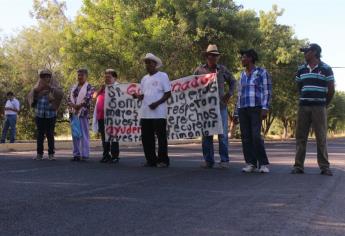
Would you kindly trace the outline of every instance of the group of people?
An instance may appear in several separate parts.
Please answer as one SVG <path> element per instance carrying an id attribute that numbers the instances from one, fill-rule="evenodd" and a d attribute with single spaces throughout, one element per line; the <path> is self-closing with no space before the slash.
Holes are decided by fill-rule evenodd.
<path id="1" fill-rule="evenodd" d="M 272 95 L 272 83 L 269 73 L 263 68 L 256 65 L 259 58 L 257 53 L 254 49 L 240 50 L 241 62 L 244 68 L 237 84 L 232 73 L 224 66 L 218 63 L 221 54 L 216 45 L 210 44 L 204 54 L 206 63 L 196 68 L 194 75 L 217 73 L 217 79 L 220 103 L 220 112 L 223 129 L 223 134 L 218 134 L 220 162 L 219 168 L 229 168 L 228 113 L 228 104 L 238 84 L 237 104 L 234 113 L 234 122 L 240 126 L 243 153 L 246 164 L 242 171 L 247 173 L 256 172 L 266 173 L 270 172 L 268 159 L 263 139 L 261 135 L 262 121 L 268 117 Z M 331 67 L 321 61 L 321 47 L 316 44 L 311 44 L 299 50 L 304 53 L 305 63 L 298 68 L 296 80 L 300 95 L 297 119 L 296 138 L 296 155 L 292 174 L 303 174 L 306 151 L 306 146 L 311 125 L 315 133 L 317 144 L 317 159 L 322 175 L 332 176 L 328 159 L 327 146 L 327 106 L 331 101 L 334 94 L 334 77 Z M 142 104 L 140 112 L 143 148 L 146 161 L 145 166 L 164 168 L 169 166 L 167 131 L 167 101 L 171 95 L 171 87 L 168 74 L 159 70 L 163 64 L 160 58 L 151 53 L 147 53 L 143 60 L 148 74 L 143 77 L 140 84 L 140 94 L 134 93 L 132 98 L 141 100 Z M 78 69 L 77 74 L 77 82 L 71 89 L 68 99 L 68 104 L 71 120 L 77 118 L 81 133 L 78 137 L 73 136 L 73 156 L 72 161 L 86 161 L 89 157 L 89 123 L 92 101 L 96 99 L 93 117 L 93 129 L 101 134 L 103 150 L 103 155 L 100 161 L 104 163 L 109 162 L 115 163 L 119 161 L 119 142 L 106 140 L 104 115 L 105 89 L 107 85 L 117 84 L 117 72 L 113 69 L 107 69 L 104 73 L 104 85 L 97 91 L 87 81 L 89 72 L 85 69 Z M 48 160 L 55 160 L 54 132 L 57 112 L 63 96 L 63 91 L 52 75 L 51 71 L 44 69 L 39 72 L 39 80 L 28 96 L 29 103 L 34 108 L 37 130 L 37 156 L 33 159 L 38 160 L 43 159 L 43 143 L 46 136 L 48 141 Z M 11 128 L 11 142 L 15 141 L 15 122 L 19 107 L 19 102 L 14 98 L 13 93 L 9 93 L 5 108 L 6 119 L 1 142 L 4 142 L 9 128 Z M 213 168 L 215 164 L 213 140 L 213 136 L 202 136 L 203 168 Z M 156 152 L 156 136 L 158 141 L 158 152 Z"/>

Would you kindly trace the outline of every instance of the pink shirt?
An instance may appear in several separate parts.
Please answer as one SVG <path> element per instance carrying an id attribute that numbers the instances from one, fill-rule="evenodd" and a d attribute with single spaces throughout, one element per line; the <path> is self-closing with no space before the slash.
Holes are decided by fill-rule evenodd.
<path id="1" fill-rule="evenodd" d="M 104 119 L 104 109 L 105 95 L 105 91 L 104 89 L 98 94 L 97 99 L 97 120 L 101 120 Z"/>

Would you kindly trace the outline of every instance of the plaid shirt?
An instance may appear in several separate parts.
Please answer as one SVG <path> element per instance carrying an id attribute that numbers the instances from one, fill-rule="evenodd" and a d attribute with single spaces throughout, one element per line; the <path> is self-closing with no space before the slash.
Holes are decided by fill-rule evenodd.
<path id="1" fill-rule="evenodd" d="M 49 103 L 48 96 L 46 95 L 37 99 L 36 107 L 35 109 L 36 117 L 43 118 L 53 118 L 57 116 L 57 112 L 53 109 L 52 105 Z"/>
<path id="2" fill-rule="evenodd" d="M 268 73 L 265 69 L 259 67 L 255 67 L 248 77 L 244 70 L 241 74 L 239 83 L 238 92 L 237 109 L 235 109 L 235 115 L 238 115 L 238 109 L 242 108 L 253 107 L 260 107 L 264 109 L 268 110 L 269 108 L 272 92 L 272 85 L 270 77 Z"/>

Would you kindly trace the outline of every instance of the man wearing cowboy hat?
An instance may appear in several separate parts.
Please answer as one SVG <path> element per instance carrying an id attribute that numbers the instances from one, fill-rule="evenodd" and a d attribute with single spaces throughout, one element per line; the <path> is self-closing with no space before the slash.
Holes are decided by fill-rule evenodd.
<path id="1" fill-rule="evenodd" d="M 166 101 L 171 95 L 171 85 L 167 74 L 157 70 L 163 65 L 161 59 L 151 53 L 149 53 L 143 58 L 148 74 L 143 77 L 141 81 L 141 94 L 133 94 L 133 97 L 142 100 L 142 105 L 140 110 L 142 135 L 142 141 L 146 162 L 145 166 L 150 167 L 169 167 L 169 162 L 167 144 L 167 125 L 166 121 L 167 115 L 167 106 Z M 155 150 L 155 135 L 157 136 L 158 142 L 158 157 Z"/>
<path id="2" fill-rule="evenodd" d="M 216 45 L 210 44 L 204 54 L 206 58 L 206 64 L 200 66 L 195 70 L 194 74 L 199 75 L 211 73 L 217 73 L 217 79 L 220 102 L 220 111 L 222 120 L 223 128 L 223 134 L 218 134 L 219 146 L 219 152 L 221 161 L 218 165 L 222 168 L 229 168 L 228 138 L 228 120 L 227 105 L 230 99 L 234 92 L 236 84 L 236 81 L 233 76 L 225 66 L 218 64 L 220 53 Z M 203 155 L 205 162 L 201 167 L 208 168 L 212 168 L 214 165 L 213 136 L 203 136 L 202 139 L 202 143 Z M 228 87 L 228 92 L 225 88 L 226 83 Z"/>

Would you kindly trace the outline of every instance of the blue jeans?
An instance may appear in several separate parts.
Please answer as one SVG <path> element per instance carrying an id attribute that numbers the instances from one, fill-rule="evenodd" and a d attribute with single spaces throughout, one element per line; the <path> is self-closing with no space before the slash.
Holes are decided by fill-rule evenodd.
<path id="1" fill-rule="evenodd" d="M 267 155 L 265 150 L 264 141 L 262 138 L 261 133 L 262 122 L 261 115 L 261 107 L 251 107 L 247 108 L 239 108 L 239 116 L 241 135 L 243 152 L 245 160 L 247 164 L 251 164 L 259 168 L 262 165 L 268 165 L 269 163 Z"/>
<path id="2" fill-rule="evenodd" d="M 10 143 L 14 143 L 15 142 L 16 134 L 16 127 L 17 115 L 6 115 L 6 117 L 4 125 L 2 134 L 1 143 L 5 143 L 6 138 L 9 127 L 10 129 Z"/>
<path id="3" fill-rule="evenodd" d="M 223 127 L 223 134 L 219 134 L 218 136 L 219 144 L 219 153 L 221 161 L 222 162 L 229 162 L 228 141 L 228 117 L 227 108 L 221 108 L 220 111 Z M 214 164 L 214 151 L 213 140 L 213 136 L 203 136 L 202 138 L 202 142 L 203 156 L 206 162 L 207 162 L 212 165 Z"/>

